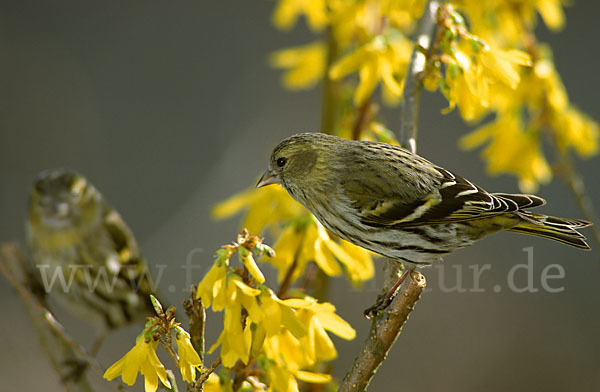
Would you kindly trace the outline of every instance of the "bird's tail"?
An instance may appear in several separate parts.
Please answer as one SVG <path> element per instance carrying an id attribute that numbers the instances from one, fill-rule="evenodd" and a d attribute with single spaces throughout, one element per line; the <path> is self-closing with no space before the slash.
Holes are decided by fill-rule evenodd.
<path id="1" fill-rule="evenodd" d="M 586 241 L 586 237 L 575 230 L 591 225 L 589 221 L 565 218 L 561 218 L 521 211 L 516 214 L 524 220 L 508 230 L 510 231 L 538 236 L 554 240 L 582 249 L 589 250 L 591 249 Z"/>

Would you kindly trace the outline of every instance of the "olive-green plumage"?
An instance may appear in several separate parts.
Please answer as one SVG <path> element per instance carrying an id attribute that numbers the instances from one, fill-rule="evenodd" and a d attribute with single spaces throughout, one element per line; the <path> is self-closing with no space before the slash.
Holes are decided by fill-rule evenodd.
<path id="1" fill-rule="evenodd" d="M 397 146 L 378 142 L 352 141 L 320 133 L 301 133 L 283 140 L 272 152 L 268 168 L 258 186 L 279 183 L 298 201 L 311 211 L 326 228 L 343 239 L 385 256 L 418 264 L 428 264 L 439 260 L 444 254 L 469 245 L 487 234 L 502 230 L 531 234 L 556 240 L 583 249 L 589 249 L 584 236 L 575 230 L 590 224 L 586 221 L 560 218 L 531 213 L 525 209 L 545 205 L 544 199 L 533 195 L 489 193 L 465 179 Z"/>
<path id="2" fill-rule="evenodd" d="M 105 202 L 101 194 L 81 174 L 65 169 L 58 169 L 42 172 L 35 181 L 30 194 L 29 211 L 26 227 L 30 257 L 35 271 L 49 294 L 76 316 L 90 321 L 102 329 L 109 329 L 118 327 L 152 314 L 152 306 L 148 295 L 152 292 L 152 284 L 146 264 L 141 255 L 133 234 L 120 215 Z"/>

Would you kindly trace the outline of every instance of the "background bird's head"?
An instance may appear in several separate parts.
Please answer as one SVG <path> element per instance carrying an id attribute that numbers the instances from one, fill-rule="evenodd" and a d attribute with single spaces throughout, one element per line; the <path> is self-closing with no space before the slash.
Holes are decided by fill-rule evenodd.
<path id="1" fill-rule="evenodd" d="M 34 182 L 30 196 L 29 215 L 30 223 L 40 225 L 47 229 L 54 229 L 58 230 L 88 224 L 99 218 L 100 204 L 101 197 L 95 189 L 83 176 L 69 169 L 51 169 L 40 173 Z"/>

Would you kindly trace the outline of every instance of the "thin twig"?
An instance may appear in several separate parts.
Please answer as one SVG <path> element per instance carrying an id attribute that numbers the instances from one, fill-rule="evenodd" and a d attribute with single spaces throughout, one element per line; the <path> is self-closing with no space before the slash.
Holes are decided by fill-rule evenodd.
<path id="1" fill-rule="evenodd" d="M 372 119 L 372 113 L 371 106 L 372 108 L 371 100 L 371 96 L 368 96 L 365 101 L 359 108 L 354 124 L 352 128 L 352 140 L 359 140 L 361 135 L 363 131 Z"/>
<path id="2" fill-rule="evenodd" d="M 598 216 L 595 211 L 592 201 L 586 190 L 584 181 L 580 174 L 576 171 L 574 163 L 569 151 L 559 152 L 560 165 L 558 173 L 563 179 L 573 194 L 580 210 L 586 220 L 594 223 L 598 222 Z M 600 249 L 600 227 L 595 223 L 591 228 L 594 240 Z"/>
<path id="3" fill-rule="evenodd" d="M 54 369 L 61 379 L 67 391 L 92 391 L 83 373 L 79 377 L 65 376 L 65 365 L 69 363 L 77 363 L 82 361 L 101 376 L 104 372 L 94 358 L 90 357 L 83 347 L 73 340 L 46 307 L 42 305 L 43 301 L 34 294 L 27 283 L 27 268 L 25 259 L 18 244 L 10 243 L 0 244 L 0 271 L 13 287 L 21 299 L 30 318 L 41 344 Z"/>
<path id="4" fill-rule="evenodd" d="M 411 271 L 410 278 L 403 282 L 399 293 L 388 308 L 373 319 L 369 336 L 365 342 L 362 350 L 342 382 L 339 391 L 365 391 L 377 369 L 385 358 L 389 350 L 398 337 L 404 324 L 419 298 L 425 286 L 425 277 L 417 271 Z M 416 42 L 410 61 L 403 92 L 403 100 L 401 108 L 401 128 L 399 134 L 399 140 L 400 144 L 411 151 L 416 152 L 419 95 L 422 87 L 422 74 L 426 67 L 427 59 L 425 53 L 429 52 L 430 46 L 437 31 L 436 14 L 439 5 L 438 1 L 429 0 L 426 4 L 424 13 L 419 23 L 416 38 Z M 387 260 L 386 265 L 384 292 L 396 282 L 402 269 L 402 265 L 395 260 Z"/>
<path id="5" fill-rule="evenodd" d="M 408 71 L 403 92 L 403 102 L 400 110 L 401 120 L 400 132 L 398 138 L 401 145 L 411 151 L 416 152 L 419 98 L 422 85 L 422 73 L 425 69 L 427 59 L 425 54 L 431 45 L 432 39 L 435 34 L 437 26 L 435 22 L 436 14 L 439 5 L 438 1 L 428 1 L 425 7 L 424 13 L 419 23 L 418 33 L 415 39 L 416 43 L 408 67 Z"/>
<path id="6" fill-rule="evenodd" d="M 277 297 L 284 299 L 293 281 L 293 276 L 298 264 L 299 254 L 302 248 L 303 247 L 299 246 L 295 253 L 294 258 L 292 263 L 288 269 L 280 286 L 277 292 Z M 303 239 L 302 241 L 299 243 L 302 243 Z"/>
<path id="7" fill-rule="evenodd" d="M 192 345 L 199 355 L 201 360 L 204 361 L 205 355 L 205 336 L 206 311 L 200 298 L 196 298 L 196 287 L 194 284 L 190 289 L 190 298 L 185 300 L 183 304 L 184 309 L 189 319 L 189 331 Z"/>
<path id="8" fill-rule="evenodd" d="M 172 392 L 179 392 L 179 389 L 177 383 L 176 378 L 172 370 L 168 369 L 166 371 L 167 377 L 171 385 L 171 388 Z"/>
<path id="9" fill-rule="evenodd" d="M 200 377 L 196 380 L 195 384 L 198 385 L 202 385 L 216 369 L 221 363 L 221 358 L 219 357 L 218 359 L 214 361 L 210 368 L 203 372 Z"/>
<path id="10" fill-rule="evenodd" d="M 426 285 L 425 277 L 417 271 L 412 271 L 401 287 L 400 292 L 386 311 L 381 313 L 373 320 L 369 334 L 358 357 L 356 358 L 352 367 L 340 385 L 339 392 L 365 391 L 378 368 L 386 357 L 388 352 L 396 340 Z"/>
<path id="11" fill-rule="evenodd" d="M 161 333 L 159 337 L 159 341 L 161 345 L 167 352 L 172 358 L 175 363 L 176 366 L 179 367 L 179 359 L 172 346 L 172 340 L 167 338 L 171 335 L 166 335 Z"/>
<path id="12" fill-rule="evenodd" d="M 286 274 L 277 292 L 277 296 L 280 298 L 285 298 L 286 295 L 293 282 L 293 277 L 297 267 L 299 258 L 303 247 L 302 246 L 306 236 L 306 228 L 302 229 L 301 237 L 299 242 L 300 246 L 295 250 L 293 262 L 292 263 L 286 272 Z"/>
<path id="13" fill-rule="evenodd" d="M 327 73 L 326 73 L 323 79 L 322 113 L 321 124 L 321 130 L 326 133 L 331 134 L 335 131 L 335 128 L 339 114 L 340 90 L 340 81 L 330 79 Z M 331 66 L 337 58 L 339 50 L 337 42 L 334 36 L 331 27 L 329 27 L 326 33 L 327 47 L 327 65 L 326 69 L 330 69 Z"/>

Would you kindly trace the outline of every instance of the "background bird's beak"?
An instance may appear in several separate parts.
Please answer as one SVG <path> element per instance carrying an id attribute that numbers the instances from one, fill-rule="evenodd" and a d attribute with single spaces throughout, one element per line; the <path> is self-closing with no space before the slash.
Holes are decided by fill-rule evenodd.
<path id="1" fill-rule="evenodd" d="M 267 185 L 276 184 L 280 183 L 280 180 L 278 176 L 276 176 L 272 175 L 268 169 L 267 169 L 262 176 L 258 182 L 256 186 L 257 188 L 262 187 Z"/>

